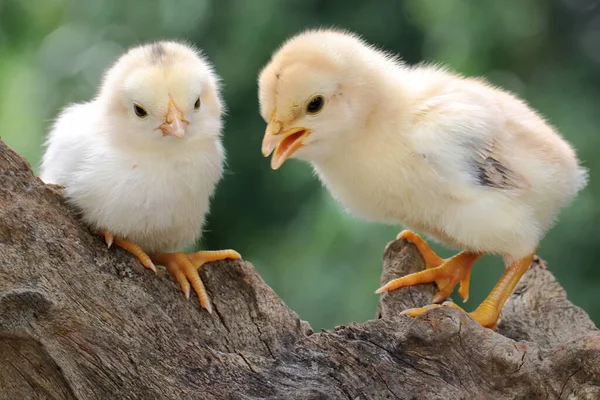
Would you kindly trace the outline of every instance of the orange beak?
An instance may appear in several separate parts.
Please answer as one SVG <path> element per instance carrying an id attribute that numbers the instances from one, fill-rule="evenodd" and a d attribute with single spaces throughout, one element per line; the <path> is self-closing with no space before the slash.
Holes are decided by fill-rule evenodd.
<path id="1" fill-rule="evenodd" d="M 299 149 L 303 147 L 303 143 L 307 136 L 311 133 L 308 129 L 301 127 L 292 128 L 282 131 L 283 125 L 278 121 L 272 118 L 266 129 L 262 144 L 262 153 L 264 157 L 268 157 L 273 152 L 271 160 L 271 169 L 276 170 Z"/>
<path id="2" fill-rule="evenodd" d="M 169 107 L 167 113 L 165 117 L 165 122 L 158 127 L 162 132 L 163 136 L 174 136 L 180 139 L 184 137 L 186 132 L 187 126 L 190 123 L 184 119 L 183 113 L 179 110 L 175 104 L 171 98 L 169 103 Z"/>

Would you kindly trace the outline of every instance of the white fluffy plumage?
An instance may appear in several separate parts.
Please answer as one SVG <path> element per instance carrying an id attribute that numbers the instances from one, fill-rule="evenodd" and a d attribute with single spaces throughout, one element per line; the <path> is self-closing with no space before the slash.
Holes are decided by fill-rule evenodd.
<path id="1" fill-rule="evenodd" d="M 291 38 L 278 49 L 259 75 L 259 95 L 261 115 L 268 124 L 263 141 L 263 155 L 273 153 L 271 164 L 275 170 L 291 157 L 310 162 L 319 178 L 337 200 L 351 212 L 368 220 L 399 224 L 421 231 L 445 244 L 474 254 L 493 253 L 503 255 L 508 265 L 534 253 L 543 235 L 551 226 L 560 209 L 568 204 L 586 183 L 586 171 L 580 167 L 573 148 L 542 117 L 513 95 L 478 79 L 463 77 L 444 68 L 426 65 L 408 66 L 396 57 L 379 50 L 350 33 L 333 30 L 310 30 Z"/>
<path id="2" fill-rule="evenodd" d="M 391 223 L 400 223 L 424 232 L 452 247 L 519 257 L 532 252 L 561 207 L 565 206 L 586 183 L 586 171 L 579 167 L 573 149 L 537 114 L 519 99 L 478 79 L 464 78 L 445 69 L 433 66 L 406 66 L 399 60 L 368 45 L 354 35 L 338 31 L 318 30 L 303 33 L 286 42 L 263 70 L 259 78 L 261 114 L 267 123 L 275 119 L 287 129 L 299 126 L 310 132 L 292 156 L 312 163 L 317 174 L 336 199 L 350 211 L 369 220 Z M 315 116 L 305 112 L 306 103 L 315 95 L 323 95 L 325 105 Z M 283 153 L 275 151 L 274 160 L 278 162 Z"/>
<path id="3" fill-rule="evenodd" d="M 147 252 L 172 251 L 195 242 L 200 236 L 211 197 L 222 175 L 225 156 L 220 137 L 223 106 L 220 96 L 218 78 L 209 62 L 196 50 L 187 45 L 175 42 L 158 42 L 132 48 L 108 70 L 97 96 L 90 102 L 69 106 L 61 113 L 49 134 L 41 169 L 41 180 L 65 186 L 68 199 L 82 211 L 83 218 L 96 229 L 136 243 Z"/>

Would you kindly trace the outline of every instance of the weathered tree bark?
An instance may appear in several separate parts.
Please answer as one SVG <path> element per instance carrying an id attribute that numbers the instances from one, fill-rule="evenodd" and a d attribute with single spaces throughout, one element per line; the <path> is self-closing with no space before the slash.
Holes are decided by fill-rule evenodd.
<path id="1" fill-rule="evenodd" d="M 164 276 L 154 276 L 129 254 L 119 249 L 107 249 L 102 239 L 81 224 L 74 209 L 68 206 L 57 190 L 34 177 L 26 161 L 0 141 L 0 399 L 52 398 L 57 399 L 265 399 L 514 399 L 600 398 L 600 333 L 582 310 L 570 303 L 542 260 L 536 260 L 506 305 L 497 332 L 482 328 L 458 310 L 438 309 L 415 319 L 398 315 L 403 308 L 428 304 L 432 297 L 433 285 L 406 288 L 382 296 L 378 319 L 315 333 L 264 283 L 250 263 L 239 261 L 218 262 L 205 266 L 201 271 L 216 311 L 211 315 L 201 309 L 196 301 L 186 301 L 175 282 Z M 423 261 L 413 245 L 397 240 L 385 249 L 382 282 L 423 268 Z"/>

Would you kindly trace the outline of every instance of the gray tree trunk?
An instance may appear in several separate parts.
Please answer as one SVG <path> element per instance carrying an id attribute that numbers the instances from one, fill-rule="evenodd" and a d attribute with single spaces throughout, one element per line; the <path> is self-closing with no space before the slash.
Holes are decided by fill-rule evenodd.
<path id="1" fill-rule="evenodd" d="M 201 270 L 216 312 L 209 316 L 196 301 L 186 301 L 173 279 L 148 272 L 133 256 L 117 248 L 107 249 L 101 237 L 86 229 L 55 187 L 47 186 L 34 176 L 25 160 L 0 141 L 0 399 L 387 399 L 600 399 L 600 334 L 587 315 L 571 303 L 542 260 L 536 260 L 506 305 L 497 332 L 484 329 L 457 310 L 438 309 L 415 319 L 398 315 L 404 308 L 430 303 L 434 285 L 421 285 L 382 295 L 377 319 L 315 333 L 268 287 L 248 261 L 214 262 Z M 382 282 L 423 268 L 423 260 L 412 244 L 397 240 L 385 249 Z"/>

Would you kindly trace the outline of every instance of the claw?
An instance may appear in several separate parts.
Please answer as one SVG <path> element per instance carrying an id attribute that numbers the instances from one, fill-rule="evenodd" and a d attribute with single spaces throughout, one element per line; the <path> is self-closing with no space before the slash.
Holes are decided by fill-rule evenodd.
<path id="1" fill-rule="evenodd" d="M 108 248 L 110 248 L 112 246 L 113 242 L 113 236 L 111 233 L 105 232 L 107 233 L 104 233 L 105 242 L 106 242 Z"/>

